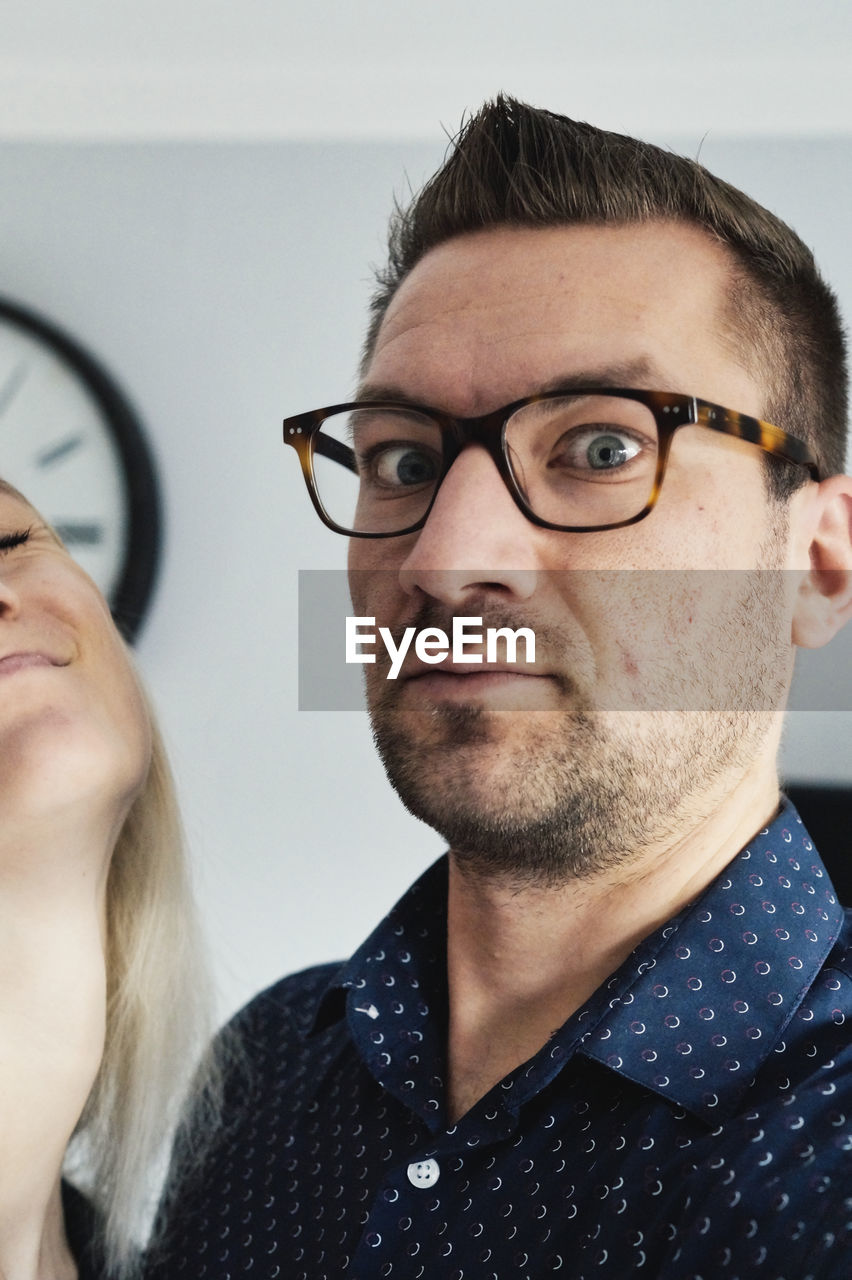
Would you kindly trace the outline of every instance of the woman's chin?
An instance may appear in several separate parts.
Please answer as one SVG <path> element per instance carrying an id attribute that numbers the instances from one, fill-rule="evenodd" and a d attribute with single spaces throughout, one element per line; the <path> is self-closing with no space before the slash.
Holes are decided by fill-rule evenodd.
<path id="1" fill-rule="evenodd" d="M 50 717 L 40 717 L 3 736 L 0 742 L 0 809 L 7 823 L 15 818 L 46 819 L 52 814 L 61 815 L 77 812 L 83 817 L 90 810 L 93 818 L 99 818 L 114 809 L 117 816 L 123 816 L 144 783 L 150 760 L 150 737 L 146 731 L 134 741 L 101 733 L 96 726 L 65 721 L 61 724 L 53 723 Z"/>

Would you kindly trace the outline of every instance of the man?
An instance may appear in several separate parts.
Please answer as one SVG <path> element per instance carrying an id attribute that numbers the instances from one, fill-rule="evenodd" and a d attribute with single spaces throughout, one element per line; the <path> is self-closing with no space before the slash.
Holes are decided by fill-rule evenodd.
<path id="1" fill-rule="evenodd" d="M 386 654 L 364 669 L 375 736 L 390 778 L 411 810 L 441 832 L 450 847 L 348 962 L 288 978 L 254 1001 L 235 1023 L 247 1061 L 226 1082 L 224 1123 L 200 1158 L 185 1140 L 161 1214 L 160 1265 L 168 1276 L 495 1277 L 839 1277 L 850 1275 L 849 1188 L 849 927 L 800 819 L 779 793 L 775 758 L 795 645 L 822 646 L 852 614 L 852 481 L 843 476 L 846 382 L 837 307 L 801 241 L 772 215 L 687 160 L 502 98 L 469 120 L 446 163 L 396 223 L 354 405 L 288 419 L 284 434 L 314 466 L 311 493 L 324 520 L 349 535 L 353 609 L 386 627 L 397 648 L 408 627 L 433 640 L 462 616 L 496 629 L 532 629 L 536 653 L 434 661 L 427 644 L 410 648 L 394 681 Z"/>

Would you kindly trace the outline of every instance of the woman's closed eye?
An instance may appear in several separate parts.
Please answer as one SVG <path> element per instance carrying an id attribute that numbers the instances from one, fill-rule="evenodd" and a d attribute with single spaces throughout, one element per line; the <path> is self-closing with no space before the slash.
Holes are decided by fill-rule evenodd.
<path id="1" fill-rule="evenodd" d="M 26 543 L 30 537 L 31 529 L 27 529 L 8 533 L 0 534 L 0 553 L 12 550 Z"/>

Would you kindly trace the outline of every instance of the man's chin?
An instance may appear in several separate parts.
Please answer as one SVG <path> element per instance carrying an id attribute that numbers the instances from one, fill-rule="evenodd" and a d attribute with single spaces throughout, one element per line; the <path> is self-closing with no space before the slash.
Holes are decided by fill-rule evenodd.
<path id="1" fill-rule="evenodd" d="M 621 862 L 625 850 L 610 848 L 604 825 L 577 809 L 570 794 L 548 805 L 542 795 L 533 796 L 512 777 L 510 768 L 495 776 L 495 771 L 466 769 L 463 776 L 438 773 L 427 779 L 413 774 L 397 756 L 394 760 L 383 754 L 387 776 L 408 811 L 440 834 L 463 870 L 482 878 L 518 887 L 556 885 L 585 877 Z"/>
<path id="2" fill-rule="evenodd" d="M 403 738 L 419 751 L 427 752 L 431 746 L 448 751 L 461 747 L 469 747 L 477 744 L 492 745 L 505 730 L 504 718 L 508 713 L 497 713 L 474 703 L 458 702 L 409 707 L 392 716 L 396 735 Z"/>
<path id="3" fill-rule="evenodd" d="M 590 796 L 581 742 L 586 728 L 583 716 L 517 717 L 464 704 L 436 709 L 428 718 L 421 713 L 374 717 L 373 734 L 390 782 L 411 814 L 439 832 L 464 866 L 481 874 L 522 883 L 555 883 L 582 876 L 620 859 L 624 848 L 611 849 L 607 838 L 615 795 L 601 796 L 599 785 Z"/>
<path id="4" fill-rule="evenodd" d="M 409 811 L 441 834 L 466 866 L 483 875 L 519 884 L 556 884 L 614 869 L 675 837 L 694 810 L 701 810 L 701 796 L 724 772 L 739 777 L 767 736 L 760 717 L 663 714 L 629 716 L 590 712 L 578 706 L 556 715 L 497 713 L 467 704 L 436 708 L 431 715 L 375 706 L 372 731 L 389 779 Z"/>

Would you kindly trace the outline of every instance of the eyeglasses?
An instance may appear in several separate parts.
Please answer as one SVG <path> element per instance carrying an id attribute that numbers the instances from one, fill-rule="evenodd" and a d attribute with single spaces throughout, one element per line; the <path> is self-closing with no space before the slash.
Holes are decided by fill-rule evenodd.
<path id="1" fill-rule="evenodd" d="M 346 536 L 380 538 L 415 532 L 424 526 L 440 484 L 465 446 L 474 442 L 487 449 L 516 504 L 531 522 L 545 528 L 569 532 L 615 529 L 647 517 L 659 497 L 673 435 L 681 426 L 698 425 L 754 444 L 774 456 L 807 469 L 813 480 L 821 478 L 815 456 L 803 441 L 768 423 L 684 394 L 615 388 L 582 387 L 526 397 L 478 418 L 458 418 L 423 405 L 367 400 L 310 411 L 283 420 L 284 441 L 297 451 L 311 500 L 321 520 L 330 528 Z"/>

